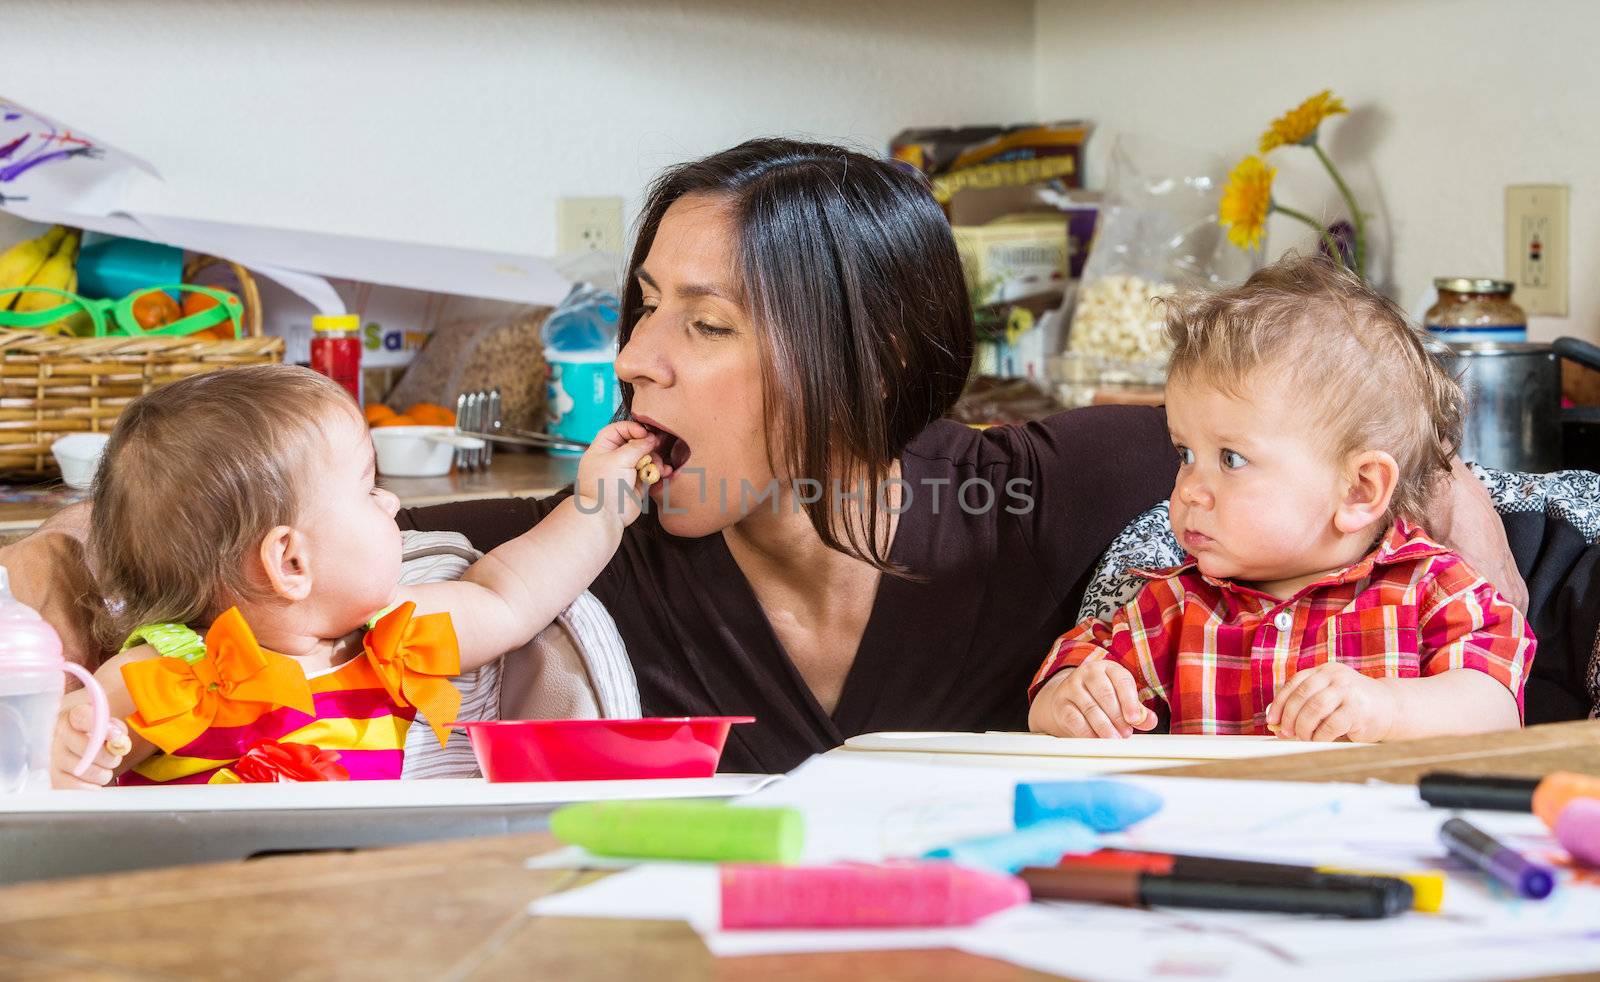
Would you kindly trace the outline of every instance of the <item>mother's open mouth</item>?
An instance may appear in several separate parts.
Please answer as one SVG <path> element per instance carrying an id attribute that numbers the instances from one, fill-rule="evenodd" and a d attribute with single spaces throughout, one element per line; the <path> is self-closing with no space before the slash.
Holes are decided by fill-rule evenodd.
<path id="1" fill-rule="evenodd" d="M 632 419 L 642 425 L 658 438 L 659 442 L 656 452 L 657 456 L 669 466 L 672 473 L 680 470 L 691 456 L 691 449 L 688 443 L 678 435 L 648 416 L 635 414 Z"/>

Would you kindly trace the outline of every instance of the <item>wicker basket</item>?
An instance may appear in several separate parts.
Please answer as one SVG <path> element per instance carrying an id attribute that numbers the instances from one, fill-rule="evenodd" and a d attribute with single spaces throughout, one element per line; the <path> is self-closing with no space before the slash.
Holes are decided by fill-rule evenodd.
<path id="1" fill-rule="evenodd" d="M 0 330 L 0 475 L 53 475 L 59 472 L 50 448 L 54 440 L 74 432 L 109 432 L 121 411 L 132 399 L 172 381 L 217 370 L 281 361 L 284 348 L 283 338 L 261 336 L 260 296 L 248 272 L 230 263 L 241 285 L 240 295 L 246 309 L 242 329 L 249 336 L 225 340 L 201 340 L 172 336 L 73 338 L 16 330 Z M 202 256 L 188 265 L 186 280 L 214 261 Z"/>

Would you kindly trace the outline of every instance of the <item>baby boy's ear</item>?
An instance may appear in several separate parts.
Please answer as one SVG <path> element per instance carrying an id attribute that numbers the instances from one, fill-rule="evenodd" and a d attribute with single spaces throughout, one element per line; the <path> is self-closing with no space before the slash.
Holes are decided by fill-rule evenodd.
<path id="1" fill-rule="evenodd" d="M 303 601 L 309 597 L 312 587 L 307 537 L 301 532 L 289 526 L 278 526 L 269 531 L 263 538 L 260 549 L 261 572 L 273 593 L 282 599 L 293 602 Z"/>
<path id="2" fill-rule="evenodd" d="M 1335 515 L 1335 527 L 1344 534 L 1356 534 L 1385 519 L 1399 479 L 1399 467 L 1392 455 L 1382 451 L 1366 451 L 1352 456 L 1347 471 L 1345 491 Z"/>

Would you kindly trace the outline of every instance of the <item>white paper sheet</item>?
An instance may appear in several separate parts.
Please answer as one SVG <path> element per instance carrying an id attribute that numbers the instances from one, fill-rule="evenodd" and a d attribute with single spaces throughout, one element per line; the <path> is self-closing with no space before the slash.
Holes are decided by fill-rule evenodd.
<path id="1" fill-rule="evenodd" d="M 902 763 L 915 763 L 985 769 L 1025 767 L 1055 774 L 1058 779 L 1127 773 L 1181 766 L 1194 761 L 1174 758 L 1092 757 L 1041 756 L 1021 754 L 970 753 L 937 751 L 929 752 L 903 750 L 873 751 L 842 747 L 829 752 L 830 756 L 858 759 L 885 758 Z"/>
<path id="2" fill-rule="evenodd" d="M 966 838 L 1002 833 L 1012 828 L 1012 789 L 1021 774 L 1033 779 L 1061 780 L 1061 772 L 1008 768 L 969 769 L 954 765 L 907 763 L 886 763 L 874 755 L 827 755 L 813 757 L 782 780 L 740 799 L 735 806 L 797 808 L 805 815 L 805 843 L 800 862 L 874 861 L 893 856 L 918 856 L 930 849 Z M 619 864 L 574 848 L 558 857 L 534 858 L 534 865 L 616 868 Z"/>
<path id="3" fill-rule="evenodd" d="M 37 111 L 0 97 L 0 204 L 65 208 L 90 216 L 108 216 L 122 206 L 134 185 L 161 180 L 157 170 L 149 162 L 109 145 Z"/>
<path id="4" fill-rule="evenodd" d="M 293 273 L 349 278 L 366 282 L 514 302 L 555 305 L 567 294 L 571 282 L 544 258 L 313 232 L 209 222 L 156 213 L 133 203 L 161 197 L 139 191 L 161 186 L 159 169 L 136 156 L 73 129 L 69 124 L 0 97 L 0 206 L 30 221 L 63 224 L 114 235 L 159 242 L 232 260 L 278 280 L 324 313 L 342 313 L 343 305 L 327 286 Z"/>
<path id="5" fill-rule="evenodd" d="M 1277 756 L 1344 749 L 1363 745 L 1350 743 L 1312 743 L 1282 740 L 1272 736 L 1215 736 L 1156 734 L 1136 734 L 1126 739 L 1064 738 L 1035 733 L 990 732 L 978 733 L 936 732 L 883 732 L 859 735 L 846 740 L 844 747 L 851 750 L 884 752 L 889 751 L 1084 758 L 1139 759 L 1186 762 Z"/>
<path id="6" fill-rule="evenodd" d="M 1446 856 L 1436 831 L 1448 813 L 1426 808 L 1412 787 L 1143 777 L 1123 778 L 1163 795 L 1164 809 L 1123 834 L 1105 837 L 1108 845 L 1260 859 L 1399 870 L 1442 869 L 1448 876 L 1442 913 L 1366 922 L 1241 913 L 1127 909 L 1083 904 L 1035 904 L 996 915 L 973 927 L 941 930 L 724 932 L 718 929 L 715 867 L 650 863 L 532 905 L 531 912 L 548 915 L 687 919 L 719 955 L 948 946 L 1086 980 L 1163 979 L 1466 979 L 1520 977 L 1600 968 L 1600 877 L 1565 872 L 1554 896 L 1543 902 L 1523 901 Z M 931 845 L 1007 827 L 1016 780 L 1061 779 L 1061 773 L 1026 767 L 972 768 L 896 762 L 896 754 L 816 756 L 781 782 L 734 805 L 793 805 L 807 814 L 806 863 L 914 855 Z M 1468 820 L 1537 858 L 1560 864 L 1565 856 L 1534 817 L 1512 813 L 1468 812 Z"/>
<path id="7" fill-rule="evenodd" d="M 976 769 L 952 765 L 890 762 L 842 755 L 813 757 L 782 781 L 740 802 L 753 807 L 791 806 L 805 814 L 806 840 L 801 862 L 875 861 L 891 857 L 913 857 L 937 847 L 968 838 L 1003 833 L 1013 828 L 1014 786 L 1020 780 L 1062 780 L 1062 773 L 1025 767 Z"/>
<path id="8" fill-rule="evenodd" d="M 1137 980 L 1208 980 L 1212 982 L 1311 982 L 1316 979 L 1331 982 L 1470 982 L 1592 972 L 1600 965 L 1600 940 L 1591 935 L 1552 933 L 1487 933 L 1420 914 L 1370 924 L 1374 931 L 1361 939 L 1337 930 L 1347 922 L 1242 914 L 1205 917 L 1178 910 L 1148 911 L 1065 904 L 1033 907 L 1053 910 L 1058 919 L 1054 929 L 1011 929 L 1005 924 L 986 925 L 955 940 L 957 948 L 1040 971 L 1066 975 L 1089 982 L 1133 982 Z M 1298 922 L 1294 937 L 1274 930 L 1288 920 Z M 1318 944 L 1305 945 L 1307 935 L 1319 938 Z"/>
<path id="9" fill-rule="evenodd" d="M 572 782 L 490 783 L 481 779 L 333 782 L 111 788 L 98 791 L 44 791 L 0 796 L 0 813 L 66 814 L 207 811 L 259 811 L 333 809 L 436 808 L 555 804 L 580 801 L 658 798 L 736 797 L 746 795 L 781 779 L 778 775 L 719 774 L 710 778 Z"/>

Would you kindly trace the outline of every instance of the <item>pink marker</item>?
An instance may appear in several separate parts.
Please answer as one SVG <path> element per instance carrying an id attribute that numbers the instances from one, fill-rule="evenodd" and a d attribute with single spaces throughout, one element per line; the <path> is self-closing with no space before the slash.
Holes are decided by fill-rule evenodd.
<path id="1" fill-rule="evenodd" d="M 815 867 L 725 865 L 721 872 L 722 926 L 726 929 L 897 927 L 966 925 L 1003 909 L 1028 902 L 1030 894 L 1024 882 L 1013 876 L 939 862 L 874 865 L 845 864 Z"/>
<path id="2" fill-rule="evenodd" d="M 1578 798 L 1569 803 L 1561 812 L 1556 821 L 1554 830 L 1557 839 L 1575 861 L 1588 867 L 1600 869 L 1600 799 Z"/>

